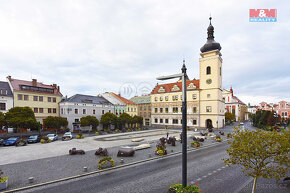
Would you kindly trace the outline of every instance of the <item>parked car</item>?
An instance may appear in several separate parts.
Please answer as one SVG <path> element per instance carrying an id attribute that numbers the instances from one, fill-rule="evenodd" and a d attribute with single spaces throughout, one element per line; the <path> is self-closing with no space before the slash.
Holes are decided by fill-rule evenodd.
<path id="1" fill-rule="evenodd" d="M 58 140 L 58 135 L 54 134 L 48 134 L 47 136 L 51 141 L 55 141 Z"/>
<path id="2" fill-rule="evenodd" d="M 67 132 L 63 135 L 62 140 L 66 140 L 74 138 L 73 137 L 71 132 Z"/>
<path id="3" fill-rule="evenodd" d="M 36 143 L 40 142 L 41 138 L 40 135 L 32 135 L 34 136 L 30 136 L 27 140 L 27 143 Z"/>
<path id="4" fill-rule="evenodd" d="M 18 137 L 11 137 L 9 138 L 3 142 L 3 145 L 6 146 L 10 146 L 15 145 L 17 141 L 19 141 L 20 138 Z"/>
<path id="5" fill-rule="evenodd" d="M 2 145 L 4 141 L 4 139 L 0 138 L 0 145 Z"/>

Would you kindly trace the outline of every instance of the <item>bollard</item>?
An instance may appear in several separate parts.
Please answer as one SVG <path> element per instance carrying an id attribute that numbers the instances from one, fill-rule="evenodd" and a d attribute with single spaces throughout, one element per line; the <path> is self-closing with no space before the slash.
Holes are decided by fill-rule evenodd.
<path id="1" fill-rule="evenodd" d="M 28 179 L 29 183 L 33 183 L 34 181 L 34 177 L 29 177 Z"/>
<path id="2" fill-rule="evenodd" d="M 88 168 L 87 167 L 83 167 L 83 172 L 87 172 L 88 170 Z"/>
<path id="3" fill-rule="evenodd" d="M 150 159 L 152 156 L 149 152 L 148 155 Z"/>
<path id="4" fill-rule="evenodd" d="M 173 152 L 173 150 L 170 151 Z"/>
<path id="5" fill-rule="evenodd" d="M 124 162 L 123 158 L 122 160 L 121 158 L 120 163 L 123 164 Z"/>

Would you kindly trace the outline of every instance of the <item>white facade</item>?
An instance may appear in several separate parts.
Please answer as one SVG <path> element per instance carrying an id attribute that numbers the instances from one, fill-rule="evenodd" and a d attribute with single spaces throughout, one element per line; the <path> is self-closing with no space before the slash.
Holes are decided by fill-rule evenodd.
<path id="1" fill-rule="evenodd" d="M 9 109 L 13 108 L 13 97 L 9 96 L 4 96 L 0 95 L 0 112 L 5 113 L 9 111 Z"/>
<path id="2" fill-rule="evenodd" d="M 89 116 L 94 116 L 100 121 L 103 114 L 107 113 L 108 112 L 113 113 L 114 111 L 114 106 L 105 99 L 102 97 L 98 97 L 83 95 L 75 95 L 67 99 L 59 104 L 60 112 L 60 116 L 63 117 L 67 118 L 68 123 L 68 127 L 71 131 L 76 130 L 78 130 L 80 126 L 79 123 L 82 117 Z"/>

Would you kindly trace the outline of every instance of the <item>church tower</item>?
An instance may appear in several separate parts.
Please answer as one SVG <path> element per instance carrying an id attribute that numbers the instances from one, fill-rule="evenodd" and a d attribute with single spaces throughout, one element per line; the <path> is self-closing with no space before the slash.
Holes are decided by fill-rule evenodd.
<path id="1" fill-rule="evenodd" d="M 224 114 L 225 112 L 224 107 L 224 103 L 222 95 L 222 60 L 220 51 L 221 47 L 219 43 L 214 40 L 214 28 L 211 23 L 211 16 L 210 19 L 210 23 L 207 29 L 207 35 L 208 33 L 207 41 L 204 46 L 200 48 L 201 54 L 201 58 L 199 59 L 200 65 L 200 123 L 200 127 L 209 127 L 213 126 L 215 128 L 222 128 L 225 124 L 225 118 Z"/>

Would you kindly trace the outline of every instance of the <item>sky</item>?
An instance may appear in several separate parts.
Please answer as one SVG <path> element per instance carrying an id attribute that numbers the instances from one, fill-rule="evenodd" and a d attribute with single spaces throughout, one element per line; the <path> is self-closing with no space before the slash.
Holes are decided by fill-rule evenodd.
<path id="1" fill-rule="evenodd" d="M 121 93 L 125 97 L 130 98 L 131 96 L 145 94 L 151 91 L 157 83 L 165 83 L 155 80 L 159 76 L 180 73 L 183 59 L 185 60 L 189 79 L 199 79 L 199 67 L 200 49 L 206 42 L 210 13 L 215 31 L 215 40 L 221 44 L 223 63 L 223 88 L 228 90 L 233 86 L 234 94 L 247 104 L 256 105 L 263 101 L 268 102 L 277 102 L 283 100 L 290 102 L 290 67 L 289 63 L 290 47 L 290 1 L 256 0 L 222 0 L 216 1 L 204 0 L 200 1 L 196 0 L 104 0 L 0 0 L 0 81 L 5 81 L 8 75 L 15 79 L 29 80 L 33 78 L 46 84 L 58 84 L 63 95 L 85 94 L 94 95 L 105 92 Z M 249 9 L 277 9 L 277 22 L 249 22 Z"/>

